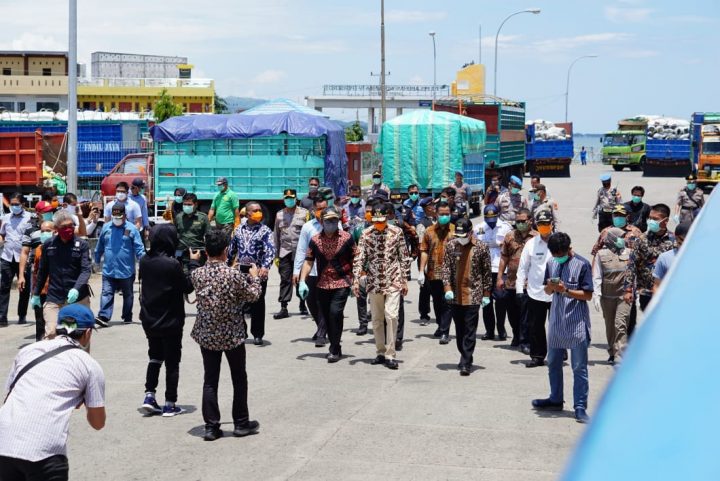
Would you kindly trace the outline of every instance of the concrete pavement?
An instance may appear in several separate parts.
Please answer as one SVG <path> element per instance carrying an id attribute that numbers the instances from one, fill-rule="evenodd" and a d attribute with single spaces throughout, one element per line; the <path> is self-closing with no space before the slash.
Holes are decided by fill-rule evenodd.
<path id="1" fill-rule="evenodd" d="M 556 480 L 585 426 L 575 423 L 572 413 L 572 372 L 565 366 L 565 412 L 541 414 L 530 409 L 530 399 L 548 395 L 547 368 L 525 369 L 526 356 L 510 348 L 508 342 L 478 340 L 475 356 L 476 369 L 470 377 L 459 377 L 455 367 L 460 357 L 453 341 L 444 347 L 431 337 L 436 325 L 419 326 L 417 307 L 417 282 L 411 282 L 406 308 L 406 348 L 398 354 L 399 371 L 369 364 L 375 353 L 371 334 L 360 338 L 350 331 L 358 326 L 354 298 L 348 299 L 343 340 L 344 360 L 329 366 L 324 357 L 328 349 L 315 348 L 309 337 L 315 332 L 311 318 L 297 316 L 297 302 L 291 305 L 292 318 L 277 321 L 271 318 L 277 307 L 278 275 L 273 269 L 267 295 L 266 346 L 248 345 L 249 402 L 251 418 L 261 422 L 259 435 L 238 439 L 228 435 L 232 429 L 230 416 L 231 384 L 226 363 L 221 374 L 220 399 L 226 437 L 211 443 L 202 441 L 203 424 L 200 408 L 203 369 L 198 347 L 188 336 L 194 319 L 194 306 L 188 306 L 178 403 L 188 412 L 175 418 L 143 417 L 137 410 L 143 399 L 147 347 L 141 326 L 117 323 L 95 334 L 91 352 L 105 370 L 108 419 L 106 429 L 96 433 L 87 425 L 80 411 L 73 416 L 69 442 L 71 480 L 200 480 L 261 479 L 325 480 L 422 479 Z M 568 232 L 578 253 L 587 257 L 598 232 L 589 218 L 603 165 L 573 166 L 571 179 L 544 179 L 550 194 L 560 205 L 561 230 Z M 608 364 L 602 317 L 591 308 L 593 327 L 590 353 L 590 417 L 613 371 Z M 613 173 L 613 182 L 627 199 L 634 184 L 644 185 L 648 203 L 665 202 L 672 206 L 683 179 L 647 179 L 634 172 Z M 34 340 L 34 325 L 13 325 L 0 331 L 0 373 L 4 377 L 19 347 Z M 9 318 L 14 322 L 16 297 L 13 293 Z M 93 291 L 100 293 L 100 278 L 93 277 Z M 163 400 L 164 380 L 162 374 L 157 399 Z M 93 309 L 97 310 L 99 297 L 93 298 Z M 115 319 L 119 319 L 120 306 L 116 304 Z"/>

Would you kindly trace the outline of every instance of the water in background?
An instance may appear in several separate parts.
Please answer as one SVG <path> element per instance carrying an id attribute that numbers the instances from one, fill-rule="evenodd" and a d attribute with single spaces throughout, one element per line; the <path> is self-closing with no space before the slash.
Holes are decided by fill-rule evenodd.
<path id="1" fill-rule="evenodd" d="M 573 140 L 574 142 L 574 156 L 573 161 L 580 162 L 579 153 L 583 145 L 585 147 L 588 153 L 588 162 L 601 162 L 602 158 L 602 142 L 601 144 L 602 134 L 574 134 Z"/>

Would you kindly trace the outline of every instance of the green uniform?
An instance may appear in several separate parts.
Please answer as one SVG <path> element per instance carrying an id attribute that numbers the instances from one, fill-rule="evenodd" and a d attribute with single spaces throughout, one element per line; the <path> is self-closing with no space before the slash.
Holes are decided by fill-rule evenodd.
<path id="1" fill-rule="evenodd" d="M 234 224 L 235 218 L 235 211 L 239 206 L 238 196 L 228 188 L 223 192 L 218 192 L 212 202 L 211 208 L 215 213 L 215 220 L 217 224 Z"/>
<path id="2" fill-rule="evenodd" d="M 203 247 L 205 234 L 209 231 L 210 227 L 207 215 L 201 212 L 196 212 L 190 215 L 183 213 L 179 214 L 174 221 L 178 234 L 180 244 L 179 249 Z"/>

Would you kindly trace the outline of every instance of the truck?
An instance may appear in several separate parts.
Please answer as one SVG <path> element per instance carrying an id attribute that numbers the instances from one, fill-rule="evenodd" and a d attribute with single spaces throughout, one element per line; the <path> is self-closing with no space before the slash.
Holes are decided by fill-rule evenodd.
<path id="1" fill-rule="evenodd" d="M 63 144 L 64 134 L 45 133 L 38 129 L 33 132 L 22 132 L 0 133 L 0 193 L 7 195 L 14 192 L 19 192 L 25 194 L 37 194 L 44 188 L 55 187 L 60 195 L 64 194 L 66 190 L 66 184 L 61 175 L 53 171 L 50 166 L 55 159 L 54 155 L 59 153 Z M 63 159 L 62 163 L 63 169 L 65 164 Z"/>
<path id="2" fill-rule="evenodd" d="M 707 192 L 711 191 L 720 181 L 720 112 L 709 113 L 696 113 L 692 114 L 691 130 L 692 164 L 697 174 L 697 184 Z"/>
<path id="3" fill-rule="evenodd" d="M 143 153 L 129 154 L 124 157 L 113 167 L 108 175 L 104 177 L 101 183 L 100 189 L 102 197 L 106 198 L 114 196 L 116 191 L 116 186 L 119 182 L 123 181 L 130 185 L 135 178 L 141 178 L 145 183 L 145 194 L 149 206 L 154 206 L 154 178 L 151 174 L 154 168 L 154 152 Z"/>
<path id="4" fill-rule="evenodd" d="M 241 205 L 251 200 L 260 202 L 265 221 L 272 224 L 276 212 L 283 208 L 283 190 L 287 188 L 297 189 L 298 195 L 306 193 L 309 177 L 318 177 L 339 197 L 346 195 L 347 181 L 347 163 L 344 128 L 323 117 L 292 111 L 274 114 L 258 115 L 232 114 L 228 115 L 204 115 L 173 117 L 151 128 L 154 147 L 152 174 L 156 216 L 167 207 L 177 187 L 182 187 L 198 196 L 201 210 L 207 211 L 217 192 L 216 178 L 227 177 L 230 189 L 237 193 Z"/>
<path id="5" fill-rule="evenodd" d="M 422 196 L 435 195 L 455 181 L 454 176 L 456 171 L 463 171 L 465 182 L 471 186 L 472 194 L 469 201 L 474 213 L 479 213 L 481 199 L 484 193 L 486 131 L 484 122 L 448 112 L 427 110 L 418 110 L 399 116 L 382 124 L 377 150 L 382 156 L 382 169 L 383 181 L 391 190 L 392 198 L 401 198 L 406 194 L 408 185 L 417 184 Z"/>
<path id="6" fill-rule="evenodd" d="M 489 186 L 491 178 L 495 175 L 500 175 L 502 184 L 507 184 L 511 176 L 523 177 L 525 170 L 525 103 L 491 96 L 476 95 L 439 98 L 433 105 L 433 110 L 451 112 L 485 122 L 486 129 L 486 142 L 484 150 L 484 177 L 485 187 Z M 473 211 L 479 213 L 481 206 L 480 199 L 473 199 Z M 483 194 L 478 191 L 479 196 Z"/>
<path id="7" fill-rule="evenodd" d="M 573 129 L 572 123 L 556 123 L 541 121 L 536 121 L 526 125 L 526 142 L 525 147 L 526 169 L 532 175 L 539 175 L 543 177 L 570 177 L 570 165 L 574 156 Z"/>
<path id="8" fill-rule="evenodd" d="M 645 176 L 686 176 L 690 171 L 691 167 L 689 159 L 690 154 L 689 127 L 685 127 L 686 121 L 653 116 L 639 116 L 618 121 L 618 129 L 605 133 L 603 137 L 602 162 L 607 165 L 611 165 L 615 171 L 623 171 L 627 166 L 630 170 L 643 171 Z"/>

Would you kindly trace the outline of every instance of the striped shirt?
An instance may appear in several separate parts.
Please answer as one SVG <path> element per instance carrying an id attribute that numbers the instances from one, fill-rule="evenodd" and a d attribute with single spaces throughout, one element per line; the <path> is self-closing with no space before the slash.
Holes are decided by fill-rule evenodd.
<path id="1" fill-rule="evenodd" d="M 74 409 L 82 402 L 89 408 L 104 407 L 105 376 L 98 362 L 82 349 L 71 349 L 39 363 L 26 372 L 15 386 L 7 401 L 0 409 L 0 455 L 34 462 L 56 455 L 66 455 L 70 417 Z M 41 341 L 30 345 L 21 350 L 16 357 L 6 384 L 6 392 L 20 370 L 27 364 L 45 353 L 67 344 L 76 343 L 63 335 L 51 340 Z"/>
<path id="2" fill-rule="evenodd" d="M 549 348 L 569 349 L 577 346 L 585 341 L 590 342 L 590 315 L 587 302 L 568 297 L 556 292 L 552 294 L 552 304 L 550 308 L 547 333 Z M 593 283 L 590 263 L 584 257 L 574 254 L 563 264 L 559 264 L 554 258 L 547 262 L 545 277 L 545 284 L 552 278 L 556 277 L 560 279 L 567 289 L 593 292 Z"/>

